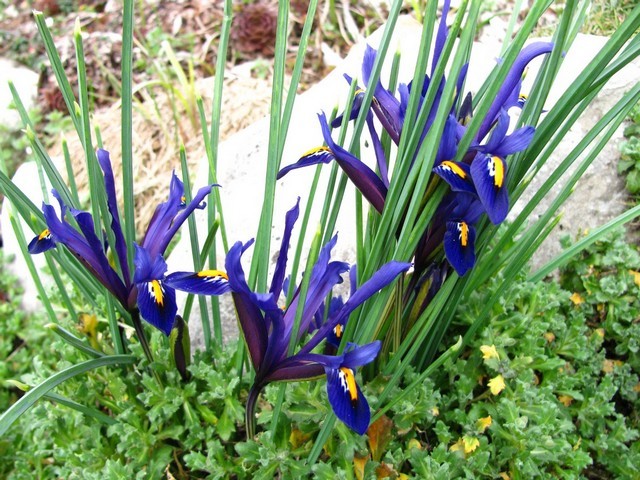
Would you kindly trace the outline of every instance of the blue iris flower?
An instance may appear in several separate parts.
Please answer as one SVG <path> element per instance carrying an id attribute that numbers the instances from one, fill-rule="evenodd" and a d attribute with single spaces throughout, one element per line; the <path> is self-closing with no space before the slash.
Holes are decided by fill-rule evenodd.
<path id="1" fill-rule="evenodd" d="M 226 257 L 225 265 L 239 322 L 256 375 L 247 405 L 248 416 L 252 412 L 259 393 L 266 385 L 274 381 L 311 379 L 326 373 L 328 396 L 336 415 L 351 428 L 361 434 L 367 429 L 370 416 L 369 407 L 356 383 L 355 376 L 356 368 L 374 360 L 380 347 L 378 342 L 362 346 L 351 345 L 343 354 L 337 356 L 316 354 L 311 351 L 324 341 L 330 341 L 337 331 L 341 332 L 351 312 L 378 291 L 388 285 L 399 275 L 410 267 L 409 263 L 391 262 L 385 265 L 367 281 L 357 288 L 346 302 L 335 304 L 327 319 L 322 322 L 318 322 L 318 311 L 324 311 L 324 303 L 334 286 L 342 282 L 342 275 L 350 269 L 347 263 L 331 260 L 331 252 L 337 241 L 336 235 L 321 250 L 318 258 L 310 274 L 309 285 L 298 330 L 294 333 L 294 322 L 300 299 L 298 288 L 289 303 L 283 309 L 279 304 L 285 282 L 285 273 L 289 243 L 293 227 L 299 215 L 299 203 L 286 213 L 285 228 L 273 277 L 268 293 L 253 292 L 247 284 L 241 261 L 242 255 L 254 242 L 238 242 L 231 247 Z M 289 345 L 292 339 L 295 344 L 307 339 L 296 353 L 289 355 Z"/>
<path id="2" fill-rule="evenodd" d="M 229 289 L 223 272 L 207 271 L 199 276 L 196 282 L 177 281 L 169 285 L 166 281 L 167 266 L 163 256 L 168 245 L 183 223 L 193 211 L 204 207 L 203 201 L 215 185 L 203 186 L 188 204 L 184 201 L 184 184 L 174 173 L 171 180 L 168 200 L 157 207 L 151 219 L 143 241 L 130 247 L 135 249 L 133 277 L 129 270 L 127 258 L 128 246 L 125 241 L 118 211 L 114 177 L 108 152 L 99 148 L 97 158 L 103 173 L 108 208 L 111 218 L 110 226 L 113 234 L 114 245 L 110 245 L 95 233 L 92 214 L 66 206 L 57 191 L 51 192 L 59 205 L 59 215 L 52 205 L 42 204 L 47 228 L 30 242 L 29 251 L 33 254 L 44 252 L 60 244 L 64 245 L 120 303 L 127 310 L 133 313 L 138 309 L 142 318 L 167 335 L 171 332 L 177 311 L 175 287 L 194 293 L 213 294 L 223 293 Z M 117 257 L 122 272 L 117 272 L 107 259 L 107 247 L 111 249 Z M 78 230 L 66 220 L 68 211 L 75 220 Z"/>
<path id="3" fill-rule="evenodd" d="M 458 102 L 468 70 L 468 65 L 464 65 L 456 80 L 456 98 L 445 125 L 434 164 L 434 172 L 448 183 L 454 195 L 447 196 L 424 235 L 415 256 L 417 277 L 433 258 L 433 254 L 442 242 L 446 258 L 459 275 L 463 275 L 475 265 L 475 224 L 484 212 L 493 224 L 499 224 L 506 218 L 509 208 L 507 156 L 528 148 L 536 130 L 530 126 L 520 128 L 509 134 L 510 119 L 507 112 L 510 107 L 520 105 L 522 76 L 529 62 L 537 56 L 548 53 L 554 48 L 550 42 L 534 42 L 520 52 L 493 100 L 470 147 L 462 156 L 458 155 L 458 146 L 466 131 L 468 122 L 473 115 L 473 105 L 471 93 Z M 371 74 L 378 52 L 367 45 L 362 64 L 362 76 L 365 84 L 374 89 L 372 103 L 366 118 L 373 143 L 379 174 L 349 152 L 334 142 L 325 115 L 319 114 L 320 124 L 326 146 L 314 149 L 306 153 L 296 162 L 281 169 L 278 178 L 297 168 L 335 160 L 362 194 L 379 213 L 383 211 L 389 184 L 387 169 L 388 163 L 370 118 L 374 114 L 390 138 L 398 145 L 404 126 L 408 101 L 413 83 L 398 85 L 398 98 L 378 81 L 375 85 L 369 85 Z M 434 44 L 431 73 L 432 77 L 448 36 L 446 18 L 451 1 L 445 0 Z M 426 124 L 420 138 L 412 164 L 419 160 L 416 155 L 435 119 L 447 79 L 443 78 L 438 85 L 434 101 L 429 107 Z M 357 117 L 362 107 L 365 89 L 359 88 L 348 116 L 350 120 Z M 419 99 L 419 107 L 423 104 L 432 79 L 426 74 Z M 337 117 L 330 126 L 335 127 L 341 124 L 345 112 Z M 453 158 L 463 158 L 459 163 Z M 345 76 L 351 84 L 352 78 Z"/>

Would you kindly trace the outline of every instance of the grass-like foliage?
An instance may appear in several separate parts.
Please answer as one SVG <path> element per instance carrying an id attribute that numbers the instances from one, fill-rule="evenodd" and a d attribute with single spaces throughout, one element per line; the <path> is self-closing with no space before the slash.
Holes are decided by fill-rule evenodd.
<path id="1" fill-rule="evenodd" d="M 0 191 L 10 201 L 11 221 L 44 306 L 60 360 L 15 384 L 26 392 L 0 416 L 0 434 L 11 443 L 34 439 L 31 455 L 16 457 L 16 471 L 30 467 L 42 475 L 122 478 L 171 476 L 258 478 L 351 475 L 361 478 L 415 472 L 424 477 L 479 476 L 526 478 L 541 474 L 579 473 L 595 461 L 609 472 L 625 476 L 637 465 L 636 430 L 618 412 L 634 408 L 634 378 L 637 385 L 637 345 L 632 339 L 636 306 L 618 307 L 619 318 L 596 318 L 598 326 L 585 325 L 586 306 L 618 301 L 636 289 L 637 259 L 612 263 L 617 275 L 593 279 L 593 270 L 562 279 L 575 296 L 538 280 L 569 261 L 584 266 L 575 256 L 617 226 L 640 215 L 637 206 L 579 241 L 524 282 L 526 264 L 556 223 L 557 213 L 578 180 L 640 98 L 640 83 L 633 87 L 586 133 L 516 217 L 503 225 L 511 207 L 608 80 L 640 54 L 640 6 L 636 7 L 553 107 L 545 107 L 557 72 L 585 17 L 589 1 L 568 1 L 551 42 L 526 42 L 550 2 L 535 0 L 516 33 L 505 40 L 500 60 L 478 91 L 466 92 L 465 83 L 482 1 L 463 0 L 453 13 L 449 3 L 427 2 L 413 79 L 397 79 L 397 55 L 390 80 L 380 77 L 403 1 L 393 1 L 378 48 L 366 48 L 360 79 L 347 78 L 350 98 L 334 118 L 318 115 L 325 143 L 286 166 L 281 160 L 318 0 L 310 1 L 290 82 L 286 84 L 289 2 L 279 2 L 268 149 L 260 220 L 254 239 L 237 238 L 225 226 L 224 192 L 217 186 L 219 122 L 225 64 L 233 7 L 227 0 L 219 43 L 212 111 L 207 113 L 186 79 L 181 83 L 193 122 L 199 121 L 209 162 L 209 184 L 192 193 L 184 148 L 180 151 L 181 174 L 167 172 L 168 200 L 161 202 L 144 230 L 134 210 L 133 95 L 132 61 L 134 1 L 123 2 L 121 97 L 122 159 L 111 158 L 92 119 L 80 22 L 73 33 L 78 70 L 76 90 L 70 85 L 42 12 L 33 14 L 85 157 L 90 203 L 82 204 L 74 182 L 64 183 L 13 88 L 16 104 L 38 164 L 45 203 L 36 207 L 0 170 Z M 271 245 L 277 179 L 316 164 L 315 182 L 287 212 L 279 246 Z M 349 181 L 357 187 L 355 263 L 331 258 L 338 238 L 334 230 Z M 191 237 L 193 264 L 168 273 L 165 256 L 183 224 Z M 218 295 L 232 296 L 243 342 L 223 346 Z M 197 294 L 206 349 L 191 356 L 188 321 Z M 30 255 L 44 255 L 55 289 L 52 295 L 43 284 Z M 522 77 L 535 57 L 545 58 L 528 95 L 521 91 Z M 209 235 L 199 239 L 191 213 L 206 209 Z M 359 157 L 365 129 L 376 156 L 374 167 Z M 527 219 L 547 194 L 554 200 L 533 223 Z M 117 197 L 113 162 L 122 163 L 122 197 Z M 326 173 L 331 176 L 327 193 L 316 198 L 317 180 Z M 13 426 L 27 410 L 34 421 L 22 433 Z M 335 297 L 334 287 L 349 276 L 349 297 Z M 319 225 L 309 228 L 310 209 L 322 201 Z M 176 289 L 192 294 L 183 309 L 176 303 Z M 571 177 L 559 187 L 559 178 L 573 166 Z M 624 458 L 610 454 L 607 449 L 630 451 Z M 17 222 L 20 217 L 32 231 L 25 233 Z M 72 410 L 70 415 L 55 415 L 59 407 Z M 50 411 L 44 399 L 61 406 Z M 82 318 L 83 332 L 72 330 Z M 611 428 L 620 434 L 601 438 Z"/>

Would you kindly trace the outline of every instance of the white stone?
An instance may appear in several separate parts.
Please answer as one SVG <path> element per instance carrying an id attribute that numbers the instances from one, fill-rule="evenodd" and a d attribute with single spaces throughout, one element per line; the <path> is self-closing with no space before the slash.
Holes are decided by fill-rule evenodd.
<path id="1" fill-rule="evenodd" d="M 11 107 L 13 100 L 9 86 L 10 81 L 13 83 L 27 111 L 31 110 L 35 105 L 37 96 L 38 74 L 23 66 L 22 66 L 11 60 L 0 58 L 0 125 L 4 126 L 12 131 L 16 131 L 23 127 L 18 113 L 15 109 Z"/>
<path id="2" fill-rule="evenodd" d="M 229 139 L 220 146 L 218 181 L 222 186 L 221 192 L 230 243 L 252 239 L 257 230 L 264 189 L 264 180 L 268 139 L 269 119 L 265 118 Z M 556 232 L 550 237 L 534 260 L 538 266 L 559 252 L 558 237 L 564 229 L 575 232 L 582 228 L 601 224 L 615 216 L 623 210 L 624 191 L 615 169 L 618 154 L 615 146 L 621 136 L 619 131 L 609 147 L 604 150 L 598 163 L 592 167 L 573 197 L 564 206 L 565 216 Z M 359 77 L 364 43 L 355 44 L 345 61 L 325 79 L 297 99 L 281 165 L 287 165 L 297 160 L 304 151 L 321 144 L 322 140 L 315 113 L 323 108 L 327 111 L 343 102 L 349 87 L 341 77 L 343 72 Z M 618 74 L 579 122 L 525 195 L 529 196 L 549 173 L 607 108 L 615 102 L 626 88 L 638 80 L 638 62 Z M 604 38 L 580 35 L 568 53 L 546 107 L 551 108 L 605 42 Z M 277 252 L 284 221 L 284 214 L 294 203 L 298 194 L 304 196 L 309 189 L 314 168 L 292 171 L 277 184 L 271 252 Z M 411 77 L 421 31 L 420 26 L 405 16 L 400 22 L 390 48 L 398 48 L 402 53 L 400 80 L 407 82 Z M 470 65 L 466 89 L 475 92 L 497 63 L 500 45 L 490 41 L 487 45 L 475 44 Z M 354 261 L 354 226 L 353 189 L 350 185 L 338 222 L 339 241 L 333 258 L 346 261 Z M 186 234 L 168 261 L 170 271 L 191 267 L 188 239 Z M 525 92 L 529 89 L 543 58 L 538 58 L 531 65 L 523 86 Z M 196 312 L 190 323 L 192 338 L 199 339 L 200 323 Z M 231 322 L 225 322 L 227 337 L 234 331 L 235 321 L 232 316 Z M 227 297 L 224 315 L 233 315 L 233 307 Z M 206 178 L 207 167 L 204 162 L 197 178 Z M 379 31 L 367 41 L 375 47 L 379 38 Z M 204 237 L 204 217 L 199 217 L 200 236 Z M 245 271 L 249 269 L 251 249 L 245 255 Z M 365 149 L 362 157 L 371 159 L 373 155 Z M 318 218 L 319 209 L 315 210 L 312 219 Z M 223 265 L 223 257 L 219 256 L 218 265 Z M 323 192 L 325 187 L 323 182 L 318 191 Z M 546 209 L 547 202 L 541 206 L 541 212 Z"/>

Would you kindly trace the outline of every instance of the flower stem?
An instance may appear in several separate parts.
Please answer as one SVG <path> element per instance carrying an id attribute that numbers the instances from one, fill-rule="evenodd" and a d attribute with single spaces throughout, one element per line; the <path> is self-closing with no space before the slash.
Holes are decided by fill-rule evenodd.
<path id="1" fill-rule="evenodd" d="M 246 404 L 245 415 L 245 421 L 247 436 L 247 440 L 253 440 L 255 433 L 255 426 L 256 421 L 255 416 L 255 408 L 259 395 L 263 388 L 263 384 L 254 383 L 249 392 Z"/>
<path id="2" fill-rule="evenodd" d="M 150 368 L 154 360 L 140 317 L 138 308 L 137 308 L 131 312 L 132 322 L 139 340 L 143 349 L 145 356 L 150 365 Z M 152 372 L 155 378 L 159 385 L 163 385 L 157 372 L 151 368 Z"/>

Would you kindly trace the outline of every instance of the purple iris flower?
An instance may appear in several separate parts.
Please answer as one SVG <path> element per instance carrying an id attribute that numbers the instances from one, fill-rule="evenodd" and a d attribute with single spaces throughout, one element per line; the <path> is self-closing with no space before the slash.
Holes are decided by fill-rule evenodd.
<path id="1" fill-rule="evenodd" d="M 277 176 L 278 180 L 291 170 L 321 163 L 328 163 L 333 160 L 337 161 L 340 166 L 354 184 L 378 212 L 382 212 L 387 192 L 387 187 L 384 182 L 375 172 L 359 159 L 333 141 L 325 113 L 321 111 L 318 115 L 326 147 L 319 147 L 311 150 L 305 154 L 294 164 L 285 167 L 280 170 Z"/>
<path id="2" fill-rule="evenodd" d="M 167 335 L 171 333 L 177 311 L 175 288 L 183 289 L 192 293 L 219 294 L 229 290 L 223 272 L 213 271 L 198 272 L 196 281 L 182 278 L 182 283 L 177 281 L 170 285 L 165 281 L 166 265 L 163 255 L 169 243 L 182 224 L 195 209 L 203 208 L 203 200 L 211 191 L 213 185 L 202 187 L 187 205 L 184 200 L 184 185 L 174 173 L 172 177 L 168 200 L 157 207 L 151 220 L 142 243 L 128 246 L 125 242 L 118 211 L 114 177 L 108 152 L 99 148 L 97 158 L 103 173 L 108 208 L 111 218 L 111 229 L 116 244 L 110 245 L 95 234 L 93 216 L 87 212 L 67 207 L 56 190 L 52 192 L 60 207 L 60 216 L 51 205 L 43 204 L 43 211 L 47 228 L 30 242 L 29 251 L 33 254 L 40 253 L 55 247 L 59 243 L 71 251 L 96 279 L 108 289 L 124 308 L 133 314 L 139 312 L 143 319 Z M 109 246 L 117 257 L 121 273 L 116 271 L 107 258 L 106 251 Z M 127 253 L 129 248 L 135 248 L 133 279 L 128 266 Z M 77 222 L 79 230 L 66 221 L 67 209 Z"/>
<path id="3" fill-rule="evenodd" d="M 554 46 L 551 42 L 535 42 L 524 48 L 518 55 L 481 122 L 479 130 L 467 151 L 460 155 L 459 146 L 473 112 L 472 96 L 468 94 L 459 102 L 469 65 L 464 65 L 456 79 L 448 80 L 444 77 L 435 85 L 429 75 L 425 75 L 419 97 L 419 108 L 424 104 L 429 88 L 436 88 L 434 99 L 428 107 L 426 122 L 413 157 L 412 165 L 420 160 L 417 156 L 421 144 L 434 122 L 447 81 L 456 81 L 456 94 L 441 136 L 433 171 L 447 183 L 455 194 L 446 198 L 426 230 L 415 254 L 416 278 L 431 262 L 438 261 L 434 256 L 443 243 L 446 258 L 459 275 L 463 275 L 475 264 L 475 230 L 473 226 L 483 211 L 494 225 L 503 222 L 509 212 L 508 175 L 508 156 L 526 149 L 534 136 L 535 130 L 532 126 L 524 126 L 507 135 L 510 123 L 508 108 L 520 105 L 522 77 L 527 65 L 536 57 L 550 52 Z M 372 123 L 369 126 L 378 163 L 379 175 L 352 154 L 333 142 L 325 116 L 320 114 L 320 122 L 326 146 L 306 152 L 295 164 L 284 167 L 278 174 L 279 179 L 291 170 L 314 164 L 336 161 L 363 195 L 379 213 L 383 210 L 389 183 L 387 168 L 388 163 Z M 388 135 L 397 143 L 405 123 L 408 101 L 413 88 L 412 82 L 398 86 L 399 99 L 379 82 L 369 86 L 371 75 L 377 52 L 367 45 L 362 64 L 362 76 L 367 88 L 374 88 L 373 100 L 366 119 L 371 118 L 373 112 Z M 451 1 L 445 0 L 434 44 L 430 74 L 432 77 L 441 58 L 449 33 L 445 22 Z M 362 108 L 363 90 L 358 89 L 348 119 L 355 119 Z M 335 127 L 340 123 L 346 111 L 331 124 Z"/>
<path id="4" fill-rule="evenodd" d="M 355 382 L 355 369 L 373 360 L 380 348 L 376 342 L 361 347 L 353 346 L 346 353 L 337 356 L 312 354 L 313 349 L 328 338 L 338 325 L 344 326 L 351 312 L 379 290 L 387 286 L 400 274 L 410 267 L 409 263 L 391 262 L 385 265 L 366 282 L 357 289 L 349 299 L 332 311 L 325 322 L 316 330 L 318 311 L 324 308 L 324 301 L 335 285 L 342 282 L 342 274 L 350 270 L 347 263 L 331 260 L 331 252 L 337 241 L 337 235 L 320 250 L 319 257 L 310 274 L 309 285 L 298 330 L 294 333 L 294 322 L 300 299 L 298 289 L 289 304 L 281 308 L 279 301 L 283 289 L 288 250 L 291 232 L 299 214 L 298 202 L 286 215 L 285 228 L 273 278 L 268 293 L 252 292 L 247 283 L 241 262 L 242 254 L 253 244 L 252 240 L 244 244 L 238 242 L 230 248 L 225 263 L 236 311 L 252 364 L 256 373 L 247 405 L 248 426 L 253 424 L 253 411 L 258 394 L 267 384 L 275 381 L 311 379 L 326 373 L 328 377 L 327 387 L 330 401 L 337 416 L 358 433 L 365 433 L 370 416 L 368 406 Z M 300 343 L 310 330 L 315 330 L 297 353 L 288 355 L 289 342 Z"/>

